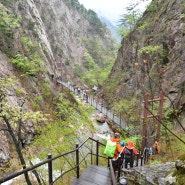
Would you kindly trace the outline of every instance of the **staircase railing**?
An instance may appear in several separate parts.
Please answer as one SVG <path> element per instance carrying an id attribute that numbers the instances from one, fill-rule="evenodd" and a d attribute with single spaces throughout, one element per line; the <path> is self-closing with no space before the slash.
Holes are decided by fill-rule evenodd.
<path id="1" fill-rule="evenodd" d="M 104 152 L 100 152 L 100 147 L 104 147 L 101 149 L 105 149 L 105 144 L 102 143 L 90 137 L 80 144 L 76 144 L 75 149 L 68 152 L 55 157 L 54 157 L 50 154 L 49 153 L 47 159 L 39 163 L 32 166 L 26 168 L 18 172 L 12 174 L 0 179 L 0 184 L 7 181 L 19 176 L 27 172 L 34 172 L 37 168 L 47 164 L 48 177 L 47 177 L 49 185 L 52 185 L 59 180 L 62 179 L 63 176 L 71 171 L 75 170 L 76 174 L 76 178 L 80 177 L 80 166 L 84 161 L 86 165 L 86 168 L 89 164 L 87 163 L 98 165 L 100 164 L 99 158 L 105 158 L 104 165 L 105 166 L 107 162 L 107 164 L 110 168 L 111 175 L 112 179 L 112 185 L 116 185 L 116 181 L 118 181 L 120 176 L 120 171 L 121 169 L 119 167 L 117 179 L 115 176 L 114 169 L 113 169 L 111 160 L 104 156 L 99 154 Z M 73 160 L 73 165 L 69 164 L 70 168 L 63 170 L 54 180 L 54 172 L 53 167 L 54 161 L 61 158 L 68 159 L 69 163 Z M 147 158 L 147 152 L 146 148 L 145 148 L 142 154 L 137 156 L 137 165 L 138 167 L 139 158 L 140 160 L 140 166 L 141 166 L 146 162 Z M 72 155 L 73 159 L 69 162 L 69 155 Z M 90 159 L 86 157 L 90 155 Z M 121 163 L 117 165 L 121 166 Z M 93 141 L 90 143 L 88 142 Z"/>
<path id="2" fill-rule="evenodd" d="M 47 165 L 48 177 L 48 183 L 49 185 L 53 185 L 54 183 L 60 179 L 66 174 L 73 170 L 76 170 L 76 178 L 79 178 L 80 174 L 80 164 L 81 166 L 82 162 L 85 162 L 86 165 L 88 165 L 88 163 L 94 164 L 95 162 L 95 165 L 99 165 L 99 159 L 100 157 L 106 159 L 107 167 L 108 165 L 108 161 L 106 157 L 102 155 L 100 155 L 100 147 L 105 147 L 105 145 L 97 140 L 94 139 L 90 137 L 89 138 L 85 140 L 82 144 L 76 144 L 75 149 L 68 152 L 55 157 L 51 157 L 53 156 L 50 154 L 48 154 L 48 158 L 45 160 L 37 164 L 26 168 L 18 172 L 12 174 L 0 179 L 0 184 L 7 181 L 19 176 L 27 172 L 29 172 L 30 172 L 41 166 L 46 165 Z M 74 160 L 75 164 L 71 165 L 71 164 L 67 166 L 70 166 L 70 168 L 65 170 L 66 171 L 62 171 L 60 175 L 58 175 L 54 180 L 53 175 L 53 162 L 58 159 L 62 158 L 67 159 L 68 155 L 72 155 L 73 159 L 71 160 Z M 90 160 L 88 157 L 90 154 Z M 29 177 L 30 175 L 30 173 L 29 173 Z M 92 141 L 91 143 L 89 142 Z M 95 142 L 95 147 L 94 145 Z"/>
<path id="3" fill-rule="evenodd" d="M 110 169 L 111 177 L 112 181 L 112 185 L 117 185 L 117 183 L 119 176 L 116 180 L 115 170 L 114 172 L 112 161 L 113 160 L 109 159 Z M 120 172 L 120 169 L 119 170 Z"/>

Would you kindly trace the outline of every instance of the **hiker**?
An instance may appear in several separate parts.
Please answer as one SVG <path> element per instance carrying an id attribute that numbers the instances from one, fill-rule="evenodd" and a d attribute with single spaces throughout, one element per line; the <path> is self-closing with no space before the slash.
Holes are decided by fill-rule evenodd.
<path id="1" fill-rule="evenodd" d="M 113 142 L 116 142 L 116 148 L 113 158 L 116 159 L 117 159 L 119 154 L 122 150 L 123 148 L 120 144 L 120 133 L 116 132 L 115 134 L 114 132 L 114 137 L 112 137 L 109 139 Z"/>
<path id="2" fill-rule="evenodd" d="M 121 161 L 120 159 L 121 163 L 121 168 L 123 168 L 124 160 L 124 155 L 123 151 L 126 145 L 125 144 L 122 140 L 120 143 L 120 144 L 123 148 L 123 149 L 120 155 L 121 157 Z"/>
<path id="3" fill-rule="evenodd" d="M 160 152 L 160 144 L 158 140 L 156 140 L 153 146 L 153 153 L 155 154 L 159 154 Z"/>
<path id="4" fill-rule="evenodd" d="M 152 147 L 149 147 L 148 152 L 148 153 L 150 157 L 153 153 L 153 151 Z"/>
<path id="5" fill-rule="evenodd" d="M 77 91 L 79 97 L 80 95 L 80 88 L 78 86 Z"/>
<path id="6" fill-rule="evenodd" d="M 116 171 L 120 168 L 122 163 L 121 156 L 121 155 L 119 156 L 120 153 L 122 153 L 123 149 L 123 146 L 120 145 L 120 133 L 116 132 L 115 134 L 114 132 L 114 137 L 111 137 L 110 139 L 112 142 L 116 142 L 116 147 L 113 158 L 112 157 L 112 162 L 114 171 Z"/>
<path id="7" fill-rule="evenodd" d="M 130 164 L 130 168 L 134 167 L 133 166 L 134 160 L 135 155 L 138 155 L 139 154 L 137 149 L 134 147 L 134 143 L 131 141 L 129 141 L 125 147 L 123 151 L 123 152 L 125 159 L 125 168 L 129 167 L 128 166 L 128 162 Z"/>
<path id="8" fill-rule="evenodd" d="M 88 91 L 86 89 L 86 93 L 85 96 L 86 98 L 85 97 L 87 104 L 88 102 Z"/>
<path id="9" fill-rule="evenodd" d="M 147 161 L 151 159 L 152 157 L 153 151 L 152 147 L 147 147 L 146 150 L 146 159 Z"/>
<path id="10" fill-rule="evenodd" d="M 84 101 L 86 93 L 86 92 L 85 88 L 82 92 L 82 98 Z"/>
<path id="11" fill-rule="evenodd" d="M 76 85 L 75 84 L 73 85 L 74 93 L 76 93 Z"/>
<path id="12" fill-rule="evenodd" d="M 114 137 L 110 137 L 110 138 L 107 142 L 104 152 L 104 155 L 105 153 L 108 157 L 108 159 L 112 159 L 112 163 L 114 171 L 117 171 L 119 168 L 121 164 L 118 162 L 121 160 L 118 160 L 122 157 L 119 157 L 119 154 L 122 153 L 123 149 L 123 148 L 120 144 L 120 134 L 116 132 L 115 134 L 114 132 Z M 110 166 L 109 162 L 108 164 L 108 168 Z"/>
<path id="13" fill-rule="evenodd" d="M 120 144 L 120 145 L 124 147 L 125 145 L 125 143 L 121 141 Z"/>
<path id="14" fill-rule="evenodd" d="M 146 149 L 148 159 L 153 153 L 153 151 L 152 147 L 147 147 Z"/>

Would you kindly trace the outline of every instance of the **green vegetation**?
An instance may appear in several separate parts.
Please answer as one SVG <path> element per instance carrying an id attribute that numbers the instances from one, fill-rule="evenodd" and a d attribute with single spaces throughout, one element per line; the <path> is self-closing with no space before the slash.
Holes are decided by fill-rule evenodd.
<path id="1" fill-rule="evenodd" d="M 23 132 L 25 128 L 23 123 L 28 121 L 28 120 L 32 122 L 33 123 L 42 122 L 47 120 L 47 116 L 38 111 L 39 112 L 29 112 L 28 110 L 24 109 L 23 108 L 25 100 L 24 97 L 20 98 L 18 103 L 15 102 L 9 103 L 9 99 L 11 95 L 11 97 L 15 97 L 16 95 L 14 87 L 18 86 L 15 79 L 9 78 L 1 78 L 0 81 L 1 85 L 0 90 L 0 123 L 4 123 L 3 128 L 1 131 L 7 132 L 11 138 L 17 153 L 18 159 L 21 165 L 21 166 L 26 168 L 26 161 L 22 151 L 21 148 L 22 141 L 24 137 Z M 31 184 L 30 181 L 29 177 L 27 173 L 24 173 L 27 184 Z"/>
<path id="2" fill-rule="evenodd" d="M 5 7 L 1 4 L 0 5 L 0 9 L 2 10 L 0 13 L 0 39 L 4 42 L 1 42 L 0 46 L 1 46 L 3 53 L 4 51 L 7 55 L 13 57 L 9 60 L 19 69 L 23 72 L 23 74 L 29 75 L 33 75 L 39 72 L 43 71 L 40 67 L 41 62 L 42 64 L 42 60 L 37 51 L 38 51 L 38 44 L 32 42 L 25 36 L 22 37 L 21 40 L 23 46 L 22 51 L 21 53 L 14 54 L 14 52 L 9 48 L 12 48 L 13 38 L 16 31 L 20 26 L 20 18 L 16 18 L 13 14 L 9 13 Z"/>
<path id="3" fill-rule="evenodd" d="M 84 53 L 82 61 L 83 61 L 83 65 L 86 69 L 86 72 L 82 74 L 81 75 L 82 72 L 80 68 L 76 64 L 75 69 L 75 74 L 76 74 L 81 77 L 82 81 L 86 84 L 90 86 L 93 85 L 102 85 L 102 84 L 107 77 L 110 72 L 114 62 L 115 58 L 115 50 L 111 50 L 111 47 L 109 50 L 105 50 L 105 47 L 101 45 L 100 40 L 99 42 L 98 38 L 92 39 L 84 38 L 83 41 L 85 45 L 86 49 L 86 50 Z"/>
<path id="4" fill-rule="evenodd" d="M 73 6 L 75 8 L 85 17 L 94 28 L 101 37 L 104 38 L 105 36 L 104 34 L 106 29 L 106 25 L 100 21 L 100 20 L 97 15 L 94 11 L 90 9 L 88 10 L 82 5 L 77 1 L 79 0 L 68 0 L 66 3 Z"/>
<path id="5" fill-rule="evenodd" d="M 56 108 L 54 114 L 55 114 L 55 118 L 51 120 L 49 124 L 48 124 L 44 127 L 37 127 L 37 132 L 40 133 L 34 140 L 34 142 L 31 148 L 30 150 L 29 148 L 30 153 L 30 157 L 34 159 L 35 155 L 39 156 L 42 159 L 46 157 L 48 153 L 51 153 L 56 156 L 56 155 L 67 152 L 73 149 L 74 147 L 75 141 L 79 139 L 79 135 L 83 136 L 82 135 L 88 132 L 88 136 L 92 134 L 91 133 L 94 129 L 92 124 L 90 120 L 89 121 L 89 116 L 92 112 L 92 107 L 87 107 L 80 104 L 76 102 L 76 103 L 72 105 L 70 100 L 66 99 L 66 98 L 64 94 L 60 94 L 57 100 Z M 32 151 L 37 151 L 37 152 L 33 157 Z M 80 139 L 82 139 L 83 140 L 87 138 L 86 137 Z"/>
<path id="6" fill-rule="evenodd" d="M 5 0 L 7 1 L 3 0 L 0 0 L 0 4 L 1 2 L 3 6 L 4 5 L 6 7 L 12 7 L 13 5 L 13 1 L 11 0 Z"/>
<path id="7" fill-rule="evenodd" d="M 104 23 L 101 22 L 96 13 L 92 10 L 88 10 L 76 0 L 69 0 L 65 3 L 69 6 L 71 6 L 78 10 L 91 25 L 93 34 L 92 35 L 96 32 L 97 37 L 91 38 L 83 38 L 83 45 L 85 46 L 85 50 L 83 56 L 82 63 L 84 68 L 83 68 L 78 64 L 74 64 L 74 75 L 78 77 L 82 80 L 82 82 L 89 86 L 96 85 L 102 85 L 102 83 L 108 75 L 112 67 L 115 60 L 115 47 L 113 46 L 109 43 L 105 46 L 106 42 L 105 44 L 101 42 L 102 40 L 98 38 L 100 38 L 105 39 L 107 35 L 107 29 Z M 91 29 L 89 29 L 89 33 L 91 33 Z"/>
<path id="8" fill-rule="evenodd" d="M 38 69 L 37 67 L 37 63 L 34 63 L 35 62 L 37 62 L 37 60 L 33 61 L 33 62 L 32 64 L 27 57 L 24 57 L 20 54 L 16 54 L 18 55 L 14 55 L 16 56 L 10 59 L 11 64 L 12 63 L 15 64 L 16 67 L 21 70 L 24 74 L 31 75 L 37 74 L 35 73 L 40 71 Z"/>
<path id="9" fill-rule="evenodd" d="M 113 63 L 109 63 L 111 64 L 105 68 L 102 69 L 97 67 L 98 66 L 93 67 L 95 68 L 83 74 L 82 81 L 83 79 L 84 83 L 90 86 L 92 85 L 96 85 L 103 84 L 103 83 L 107 78 L 108 74 L 109 74 L 112 67 Z"/>
<path id="10" fill-rule="evenodd" d="M 147 54 L 154 53 L 160 51 L 161 51 L 161 47 L 159 46 L 153 46 L 149 45 L 149 46 L 144 47 L 139 50 L 138 53 L 141 54 Z"/>
<path id="11" fill-rule="evenodd" d="M 4 35 L 2 36 L 9 37 L 12 33 L 13 35 L 13 30 L 19 27 L 19 19 L 18 19 L 12 14 L 8 14 L 8 12 L 6 8 L 1 4 L 0 5 L 0 10 L 1 8 L 0 15 L 0 33 Z"/>
<path id="12" fill-rule="evenodd" d="M 51 102 L 53 98 L 54 95 L 53 94 L 51 90 L 51 88 L 48 81 L 46 80 L 42 80 L 44 81 L 39 81 L 38 84 L 38 88 L 41 94 L 43 99 L 47 102 Z"/>
<path id="13" fill-rule="evenodd" d="M 117 31 L 118 34 L 123 37 L 127 37 L 128 35 L 132 30 L 137 21 L 137 19 L 133 16 L 135 15 L 124 15 L 122 16 L 125 18 L 121 19 L 121 23 L 122 22 Z"/>
<path id="14" fill-rule="evenodd" d="M 104 66 L 106 62 L 106 58 L 105 57 L 107 53 L 109 57 L 110 56 L 112 55 L 109 55 L 114 53 L 111 50 L 109 54 L 108 52 L 110 51 L 105 51 L 105 48 L 101 45 L 99 40 L 98 39 L 98 38 L 91 39 L 87 38 L 84 38 L 83 41 L 85 45 L 85 47 L 87 51 L 85 51 L 84 56 L 84 58 L 86 53 L 88 53 L 89 54 L 91 58 L 93 58 L 95 64 L 97 64 L 100 68 Z"/>
<path id="15" fill-rule="evenodd" d="M 93 59 L 89 53 L 87 52 L 85 52 L 83 58 L 83 66 L 89 70 L 92 69 L 94 69 L 96 65 Z"/>
<path id="16" fill-rule="evenodd" d="M 24 92 L 23 89 L 15 89 L 15 93 L 17 97 L 19 97 L 23 96 Z"/>
<path id="17" fill-rule="evenodd" d="M 141 17 L 141 13 L 139 9 L 137 9 L 137 5 L 139 4 L 131 4 L 130 6 L 126 7 L 126 11 L 127 13 L 122 15 L 122 19 L 120 19 L 120 25 L 117 31 L 119 35 L 121 35 L 123 37 L 127 37 L 130 32 L 131 32 L 138 21 Z"/>
<path id="18" fill-rule="evenodd" d="M 115 102 L 114 105 L 115 112 L 119 114 L 119 113 L 123 113 L 125 117 L 126 120 L 128 120 L 133 123 L 133 122 L 137 122 L 140 118 L 140 115 L 137 113 L 141 111 L 140 108 L 138 111 L 137 109 L 138 101 L 135 97 L 133 98 L 122 99 L 118 102 Z M 135 114 L 133 113 L 136 112 Z"/>
<path id="19" fill-rule="evenodd" d="M 15 64 L 15 65 L 22 73 L 22 75 L 35 75 L 40 72 L 42 72 L 45 70 L 41 67 L 42 61 L 40 55 L 37 50 L 38 50 L 38 44 L 36 42 L 34 43 L 27 38 L 29 37 L 24 36 L 20 38 L 22 39 L 21 40 L 24 48 L 23 48 L 27 54 L 27 56 L 23 56 L 23 55 L 19 53 L 17 54 L 13 57 L 10 60 L 11 63 Z"/>
<path id="20" fill-rule="evenodd" d="M 36 111 L 40 110 L 40 106 L 43 100 L 42 96 L 36 96 L 33 100 L 32 104 L 32 108 L 35 112 Z"/>
<path id="21" fill-rule="evenodd" d="M 142 139 L 142 137 L 138 135 L 139 136 L 128 137 L 128 136 L 124 138 L 121 138 L 120 141 L 123 141 L 125 144 L 129 142 L 129 141 L 133 141 L 135 149 L 136 148 L 141 148 L 141 144 L 140 146 Z"/>
<path id="22" fill-rule="evenodd" d="M 161 2 L 162 3 L 164 7 L 164 2 L 161 0 L 156 0 L 154 1 L 148 6 L 146 11 L 150 13 L 152 16 L 153 14 L 154 13 L 158 11 L 160 6 L 161 6 Z"/>
<path id="23" fill-rule="evenodd" d="M 107 94 L 109 98 L 109 101 L 112 102 L 113 102 L 113 101 L 115 97 L 114 98 L 114 93 L 118 85 L 118 79 L 116 77 L 113 77 L 109 78 L 109 83 L 104 86 L 103 87 L 108 94 Z"/>
<path id="24" fill-rule="evenodd" d="M 88 137 L 94 132 L 94 128 L 88 115 L 92 114 L 93 108 L 84 106 L 81 103 L 76 101 L 75 97 L 69 93 L 64 94 L 60 94 L 53 98 L 54 109 L 50 109 L 50 115 L 45 115 L 41 114 L 39 106 L 34 107 L 38 112 L 22 112 L 23 108 L 23 104 L 19 107 L 14 106 L 10 106 L 4 98 L 3 102 L 1 99 L 1 120 L 6 116 L 7 120 L 11 120 L 11 125 L 14 131 L 18 133 L 18 139 L 23 139 L 24 136 L 17 131 L 22 131 L 24 128 L 22 122 L 29 120 L 30 121 L 37 124 L 34 126 L 38 125 L 35 131 L 37 135 L 34 139 L 33 145 L 21 150 L 23 159 L 30 160 L 37 158 L 44 160 L 49 152 L 54 156 L 67 152 L 73 149 L 76 142 L 80 142 L 85 140 Z M 64 158 L 53 163 L 53 168 L 56 170 L 63 171 L 67 166 L 75 163 L 73 154 L 69 158 L 70 161 L 68 165 L 68 159 Z M 15 84 L 12 79 L 1 79 L 1 90 L 0 88 L 1 95 L 6 93 L 6 88 L 10 86 L 16 88 Z M 11 159 L 9 165 L 16 169 L 21 167 L 16 159 Z M 40 96 L 36 96 L 32 101 L 37 105 L 42 103 L 44 95 Z M 20 96 L 24 91 L 20 90 L 15 92 Z M 44 170 L 37 169 L 45 177 Z M 45 88 L 47 93 L 47 82 L 42 82 L 46 84 Z M 82 136 L 88 134 L 80 139 L 78 135 Z M 24 98 L 22 95 L 22 100 L 24 103 Z M 50 97 L 51 99 L 51 95 L 48 95 Z M 21 141 L 18 140 L 17 143 Z M 71 177 L 75 176 L 73 174 Z M 15 138 L 13 138 L 15 141 L 16 142 Z"/>
<path id="25" fill-rule="evenodd" d="M 179 14 L 180 17 L 183 18 L 185 17 L 185 14 Z"/>
<path id="26" fill-rule="evenodd" d="M 7 54 L 9 54 L 11 53 L 10 49 L 12 46 L 13 41 L 13 37 L 15 33 L 15 31 L 19 28 L 20 24 L 20 19 L 16 17 L 13 14 L 9 13 L 7 9 L 0 3 L 0 34 L 0 38 L 1 42 L 0 43 L 0 47 L 3 52 Z"/>
<path id="27" fill-rule="evenodd" d="M 39 47 L 37 42 L 34 42 L 28 39 L 28 37 L 24 36 L 24 33 L 23 36 L 19 39 L 21 40 L 17 43 L 17 47 L 19 45 L 20 52 L 14 53 L 15 52 L 12 47 L 13 47 L 14 39 L 14 35 L 19 28 L 20 30 L 20 26 L 21 18 L 18 18 L 14 15 L 8 12 L 8 11 L 1 3 L 0 5 L 0 9 L 2 10 L 0 13 L 0 40 L 2 40 L 1 44 L 0 45 L 2 49 L 2 51 L 10 57 L 10 62 L 12 62 L 22 73 L 22 75 L 34 75 L 39 72 L 43 72 L 43 70 L 41 67 L 42 60 L 38 49 Z"/>
<path id="28" fill-rule="evenodd" d="M 142 25 L 140 25 L 138 29 L 143 31 L 144 30 L 148 27 L 149 23 L 147 22 L 143 22 Z"/>

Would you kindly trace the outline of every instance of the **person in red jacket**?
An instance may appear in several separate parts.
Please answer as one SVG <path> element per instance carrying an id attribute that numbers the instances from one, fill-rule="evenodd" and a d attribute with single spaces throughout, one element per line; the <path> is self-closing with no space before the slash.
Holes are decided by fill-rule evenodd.
<path id="1" fill-rule="evenodd" d="M 134 143 L 131 141 L 129 141 L 123 150 L 123 152 L 125 160 L 125 168 L 129 167 L 128 166 L 128 163 L 130 163 L 130 166 L 132 169 L 134 160 L 135 155 L 138 155 L 139 154 L 137 149 L 134 147 Z"/>

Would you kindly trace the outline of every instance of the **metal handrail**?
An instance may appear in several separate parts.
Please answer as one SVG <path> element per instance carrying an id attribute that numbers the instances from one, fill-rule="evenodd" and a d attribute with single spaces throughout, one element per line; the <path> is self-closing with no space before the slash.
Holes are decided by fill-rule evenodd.
<path id="1" fill-rule="evenodd" d="M 133 135 L 135 133 L 131 130 L 127 130 L 128 126 L 128 125 L 125 121 L 120 118 L 122 117 L 117 117 L 116 114 L 113 113 L 108 110 L 104 107 L 103 108 L 103 104 L 99 103 L 90 96 L 88 96 L 88 98 L 86 100 L 89 104 L 93 106 L 98 110 L 103 113 L 110 119 L 113 119 L 111 120 L 115 122 L 113 123 L 115 123 L 120 127 L 126 131 L 129 135 Z M 57 79 L 57 83 L 62 84 L 62 86 L 64 86 L 74 93 L 79 96 L 83 99 L 84 99 L 83 95 L 81 94 L 82 93 L 78 94 L 77 90 L 73 89 L 75 88 L 69 84 L 65 82 L 60 80 L 61 79 Z"/>
<path id="2" fill-rule="evenodd" d="M 95 155 L 96 157 L 96 165 L 98 165 L 98 158 L 100 157 L 107 158 L 104 156 L 99 155 L 99 149 L 99 145 L 105 146 L 105 144 L 99 142 L 99 140 L 96 140 L 90 137 L 83 142 L 83 143 L 79 145 L 77 144 L 75 149 L 60 155 L 53 158 L 51 154 L 48 154 L 48 159 L 41 162 L 37 164 L 26 168 L 20 171 L 3 178 L 0 179 L 0 184 L 7 181 L 19 176 L 25 173 L 33 170 L 43 165 L 48 164 L 48 173 L 49 179 L 48 181 L 49 185 L 51 185 L 58 180 L 62 178 L 63 175 L 71 171 L 76 169 L 77 178 L 79 178 L 79 167 L 83 160 L 84 162 L 85 160 L 88 155 L 88 154 Z M 53 161 L 57 159 L 65 156 L 69 154 L 73 153 L 76 152 L 76 165 L 67 171 L 66 171 L 63 173 L 53 181 L 52 170 L 52 161 Z M 89 140 L 91 140 L 97 143 L 96 148 L 96 153 L 91 152 L 87 153 L 87 154 L 80 162 L 79 159 L 79 149 Z"/>
<path id="3" fill-rule="evenodd" d="M 97 140 L 94 139 L 90 137 L 89 138 L 85 140 L 82 144 L 78 145 L 77 143 L 76 147 L 77 148 L 68 152 L 55 157 L 51 157 L 53 156 L 50 154 L 48 154 L 48 159 L 41 162 L 37 164 L 26 168 L 20 171 L 10 175 L 1 179 L 0 180 L 0 184 L 14 178 L 27 172 L 32 171 L 37 168 L 43 165 L 48 164 L 48 167 L 49 185 L 51 185 L 61 178 L 66 174 L 71 171 L 76 169 L 76 175 L 78 179 L 80 175 L 79 168 L 80 164 L 84 161 L 89 154 L 96 156 L 96 165 L 98 165 L 98 159 L 99 157 L 107 159 L 107 157 L 100 155 L 99 154 L 99 149 L 98 151 L 99 145 L 105 146 L 105 144 L 101 143 Z M 75 152 L 76 152 L 76 157 L 78 156 L 76 159 L 76 165 L 64 172 L 53 181 L 52 170 L 52 161 L 65 156 Z M 96 149 L 96 153 L 90 152 L 89 152 L 80 160 L 79 161 L 79 156 L 77 155 L 79 153 L 79 149 L 89 140 L 91 140 L 97 143 Z M 114 182 L 116 178 L 114 172 L 112 172 L 113 169 L 112 162 L 107 161 L 109 162 L 111 175 L 113 185 L 115 185 Z M 137 159 L 137 163 L 139 158 L 141 158 L 141 167 L 143 164 L 143 158 L 147 157 L 146 156 L 146 147 L 143 152 L 143 155 L 139 155 L 139 156 Z M 120 170 L 119 168 L 118 173 L 120 174 Z M 117 181 L 119 178 L 119 174 L 118 177 Z M 92 161 L 91 159 L 91 163 L 92 165 Z M 145 164 L 145 159 L 144 162 Z"/>

